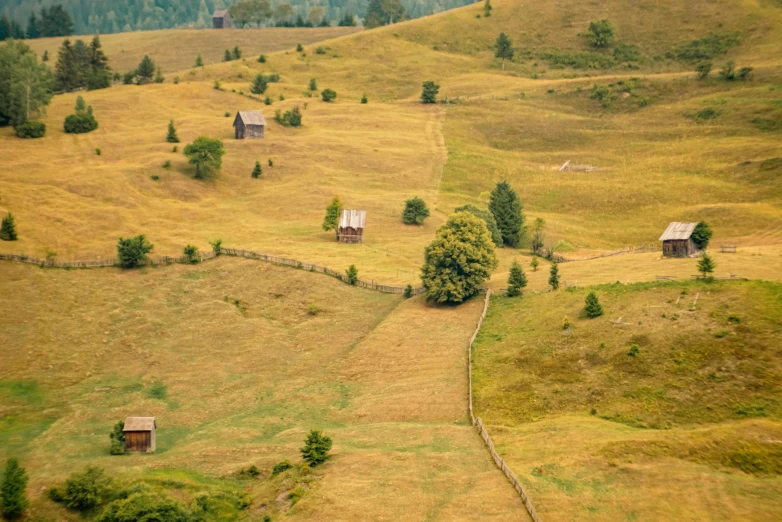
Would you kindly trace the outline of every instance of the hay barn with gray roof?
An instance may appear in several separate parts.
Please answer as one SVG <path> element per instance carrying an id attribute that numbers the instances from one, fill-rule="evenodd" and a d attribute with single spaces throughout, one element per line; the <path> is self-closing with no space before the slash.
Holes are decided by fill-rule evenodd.
<path id="1" fill-rule="evenodd" d="M 232 20 L 230 14 L 228 10 L 217 10 L 212 14 L 213 28 L 217 29 L 230 28 L 232 27 Z"/>
<path id="2" fill-rule="evenodd" d="M 697 223 L 671 222 L 662 235 L 659 240 L 663 242 L 663 256 L 668 257 L 688 257 L 697 253 L 698 249 L 693 241 L 691 237 Z"/>
<path id="3" fill-rule="evenodd" d="M 125 435 L 125 448 L 126 452 L 132 452 L 151 453 L 155 451 L 156 447 L 155 438 L 156 424 L 155 417 L 126 417 L 123 430 Z"/>
<path id="4" fill-rule="evenodd" d="M 238 111 L 233 124 L 235 131 L 235 139 L 260 139 L 264 138 L 265 127 L 266 123 L 264 116 L 260 110 L 252 110 L 250 111 Z"/>

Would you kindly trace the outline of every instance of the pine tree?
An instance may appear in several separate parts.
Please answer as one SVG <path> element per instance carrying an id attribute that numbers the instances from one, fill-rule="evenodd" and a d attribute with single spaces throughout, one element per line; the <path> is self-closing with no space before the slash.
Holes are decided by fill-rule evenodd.
<path id="1" fill-rule="evenodd" d="M 230 61 L 232 60 L 232 56 L 230 50 L 226 49 L 224 52 L 224 56 L 223 61 L 226 62 Z"/>
<path id="2" fill-rule="evenodd" d="M 496 185 L 491 194 L 490 198 L 489 209 L 494 216 L 500 231 L 502 235 L 504 244 L 513 247 L 517 247 L 521 240 L 524 217 L 522 212 L 523 208 L 522 204 L 516 193 L 506 181 L 502 181 Z"/>
<path id="3" fill-rule="evenodd" d="M 585 300 L 585 306 L 583 310 L 586 316 L 590 318 L 595 318 L 604 314 L 603 309 L 599 302 L 595 292 L 590 292 L 587 296 Z"/>
<path id="4" fill-rule="evenodd" d="M 702 277 L 706 278 L 711 279 L 711 275 L 716 267 L 716 264 L 711 256 L 710 256 L 705 251 L 701 256 L 697 264 L 698 271 L 702 273 Z"/>
<path id="5" fill-rule="evenodd" d="M 518 296 L 522 294 L 522 290 L 527 284 L 527 279 L 519 263 L 514 260 L 511 266 L 507 283 L 508 285 L 507 292 L 507 296 L 512 297 Z"/>
<path id="6" fill-rule="evenodd" d="M 492 8 L 490 0 L 485 0 L 484 5 L 484 17 L 490 17 L 491 15 Z"/>
<path id="7" fill-rule="evenodd" d="M 261 165 L 259 161 L 256 161 L 255 166 L 251 174 L 252 179 L 253 178 L 259 178 L 262 174 L 262 169 Z"/>
<path id="8" fill-rule="evenodd" d="M 28 480 L 28 478 L 24 468 L 20 467 L 17 459 L 12 457 L 8 459 L 6 467 L 3 476 L 2 486 L 0 484 L 0 510 L 5 518 L 11 520 L 18 518 L 24 511 L 29 503 L 25 492 Z"/>
<path id="9" fill-rule="evenodd" d="M 108 59 L 102 49 L 99 37 L 96 35 L 91 42 L 88 50 L 89 60 L 89 70 L 87 73 L 87 79 L 86 86 L 89 90 L 107 88 L 111 85 L 111 70 L 108 64 Z"/>
<path id="10" fill-rule="evenodd" d="M 343 206 L 338 196 L 335 196 L 330 204 L 327 208 L 322 227 L 324 231 L 334 230 L 338 231 L 338 221 L 342 212 Z"/>
<path id="11" fill-rule="evenodd" d="M 238 46 L 235 46 L 232 53 L 232 58 L 235 60 L 241 59 L 242 53 L 240 49 Z"/>
<path id="12" fill-rule="evenodd" d="M 502 58 L 502 70 L 504 70 L 504 64 L 505 60 L 512 60 L 514 54 L 514 50 L 510 38 L 503 32 L 497 37 L 496 43 L 495 58 Z"/>
<path id="13" fill-rule="evenodd" d="M 10 212 L 2 219 L 2 224 L 0 227 L 0 239 L 7 241 L 13 241 L 18 239 L 15 224 L 14 218 Z"/>
<path id="14" fill-rule="evenodd" d="M 204 65 L 204 63 L 201 55 L 199 53 L 196 58 L 195 65 L 195 67 L 203 67 Z"/>
<path id="15" fill-rule="evenodd" d="M 180 141 L 177 134 L 175 126 L 173 120 L 170 120 L 167 132 L 166 141 L 170 143 L 179 143 Z"/>
<path id="16" fill-rule="evenodd" d="M 329 458 L 328 453 L 331 449 L 333 444 L 331 439 L 318 430 L 311 430 L 306 439 L 304 447 L 300 448 L 303 460 L 308 463 L 309 467 L 314 467 L 324 462 Z"/>
<path id="17" fill-rule="evenodd" d="M 146 54 L 140 63 L 136 73 L 138 80 L 139 85 L 151 82 L 155 73 L 156 68 L 154 63 Z"/>
<path id="18" fill-rule="evenodd" d="M 312 91 L 317 91 L 318 87 L 317 86 L 317 82 L 315 78 L 311 78 L 309 82 L 309 90 Z"/>
<path id="19" fill-rule="evenodd" d="M 539 265 L 539 261 L 537 256 L 535 255 L 533 255 L 530 265 L 533 269 L 534 272 L 536 272 Z"/>
<path id="20" fill-rule="evenodd" d="M 40 37 L 40 22 L 34 11 L 31 11 L 28 23 L 26 35 L 28 39 L 32 39 Z"/>
<path id="21" fill-rule="evenodd" d="M 550 276 L 548 282 L 552 289 L 553 290 L 558 290 L 560 282 L 559 276 L 558 267 L 557 263 L 552 263 L 550 270 Z"/>
<path id="22" fill-rule="evenodd" d="M 250 90 L 253 94 L 259 95 L 264 93 L 267 89 L 268 85 L 268 79 L 262 74 L 258 74 L 254 79 L 251 85 Z"/>

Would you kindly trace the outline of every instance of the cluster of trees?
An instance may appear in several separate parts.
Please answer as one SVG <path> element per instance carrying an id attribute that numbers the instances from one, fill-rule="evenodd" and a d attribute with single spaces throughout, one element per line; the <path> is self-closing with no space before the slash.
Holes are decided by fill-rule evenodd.
<path id="1" fill-rule="evenodd" d="M 59 0 L 57 5 L 49 8 L 47 14 L 50 19 L 52 11 L 66 15 L 71 22 L 56 25 L 70 31 L 60 35 L 80 34 L 111 33 L 184 27 L 208 28 L 212 26 L 211 14 L 218 9 L 230 9 L 232 17 L 241 25 L 271 25 L 308 27 L 331 23 L 347 26 L 356 25 L 356 17 L 364 18 L 366 26 L 372 27 L 435 13 L 469 4 L 468 0 L 326 0 L 314 6 L 309 0 L 290 0 L 278 3 L 270 0 L 242 0 L 236 3 L 231 0 Z M 42 2 L 35 0 L 4 0 L 5 25 L 0 20 L 0 37 L 5 26 L 8 36 L 18 39 L 25 37 L 36 6 Z M 32 28 L 39 30 L 39 36 L 52 35 L 41 29 L 46 26 L 43 10 Z"/>
<path id="2" fill-rule="evenodd" d="M 37 56 L 27 45 L 18 41 L 8 41 L 0 45 L 0 126 L 13 125 L 19 137 L 39 137 L 44 135 L 45 125 L 34 120 L 44 112 L 52 97 L 54 78 L 50 69 L 44 64 L 38 63 Z"/>
<path id="3" fill-rule="evenodd" d="M 99 37 L 96 35 L 88 46 L 81 40 L 76 40 L 73 45 L 69 39 L 64 40 L 58 52 L 58 57 L 55 67 L 55 90 L 60 91 L 71 91 L 84 88 L 90 90 L 106 88 L 111 85 L 112 75 L 111 70 L 108 64 L 108 59 L 102 49 Z"/>
<path id="4" fill-rule="evenodd" d="M 78 96 L 75 106 L 75 113 L 66 117 L 64 123 L 64 129 L 66 133 L 77 134 L 90 132 L 98 128 L 98 123 L 93 114 L 92 106 L 87 106 L 82 96 Z"/>
<path id="5" fill-rule="evenodd" d="M 62 5 L 58 4 L 50 7 L 42 7 L 40 15 L 35 14 L 34 8 L 30 11 L 26 29 L 14 18 L 10 18 L 4 13 L 0 20 L 0 41 L 10 38 L 17 39 L 47 37 L 54 37 L 69 36 L 73 34 L 73 21 L 70 15 Z"/>
<path id="6" fill-rule="evenodd" d="M 275 111 L 275 116 L 274 118 L 276 122 L 284 126 L 299 127 L 302 123 L 302 115 L 297 105 L 293 109 L 283 112 L 279 109 Z"/>
<path id="7" fill-rule="evenodd" d="M 145 55 L 136 69 L 128 72 L 124 75 L 123 82 L 125 84 L 134 84 L 141 85 L 148 84 L 154 81 L 156 83 L 162 83 L 164 80 L 161 69 L 155 65 L 154 61 Z"/>

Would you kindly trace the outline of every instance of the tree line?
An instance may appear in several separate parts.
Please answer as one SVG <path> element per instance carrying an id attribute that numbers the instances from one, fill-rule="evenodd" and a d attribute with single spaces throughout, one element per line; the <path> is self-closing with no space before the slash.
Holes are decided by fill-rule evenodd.
<path id="1" fill-rule="evenodd" d="M 215 10 L 228 8 L 238 3 L 230 0 L 62 0 L 56 5 L 43 9 L 44 0 L 6 0 L 2 9 L 3 16 L 0 20 L 0 39 L 11 37 L 17 39 L 42 36 L 67 36 L 73 34 L 101 34 L 182 27 L 208 28 L 212 26 L 211 16 Z M 265 2 L 245 2 L 266 4 L 273 14 L 264 18 L 263 25 L 278 25 L 295 24 L 300 18 L 305 28 L 307 23 L 318 26 L 324 19 L 334 26 L 346 19 L 352 19 L 357 22 L 362 21 L 369 27 L 432 14 L 469 4 L 470 0 L 326 0 L 316 5 L 309 0 L 269 0 Z M 45 22 L 45 11 L 51 16 L 53 11 L 60 19 L 57 27 L 69 30 L 60 34 L 53 34 L 45 28 L 54 26 Z M 28 30 L 34 17 L 36 21 L 32 26 L 34 36 L 28 36 Z M 322 10 L 316 21 L 310 20 L 310 14 L 316 15 Z M 67 23 L 62 15 L 67 15 L 71 23 Z"/>

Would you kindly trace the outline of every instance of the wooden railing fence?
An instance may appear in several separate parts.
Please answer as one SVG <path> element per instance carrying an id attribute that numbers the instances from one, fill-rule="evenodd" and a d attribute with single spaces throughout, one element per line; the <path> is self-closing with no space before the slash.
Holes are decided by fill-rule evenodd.
<path id="1" fill-rule="evenodd" d="M 477 427 L 480 435 L 484 441 L 495 463 L 506 476 L 522 499 L 528 512 L 534 522 L 542 522 L 532 502 L 522 484 L 513 472 L 507 465 L 504 460 L 497 452 L 493 442 L 487 430 L 480 419 L 474 416 L 472 386 L 472 358 L 473 344 L 479 333 L 487 313 L 492 291 L 489 289 L 486 293 L 482 312 L 475 330 L 470 340 L 468 347 L 468 363 L 469 413 L 472 424 Z"/>
<path id="2" fill-rule="evenodd" d="M 593 260 L 601 258 L 614 256 L 627 253 L 642 253 L 660 251 L 661 247 L 655 244 L 647 244 L 633 247 L 627 247 L 609 252 L 586 258 L 568 258 L 559 254 L 553 254 L 553 260 L 559 263 L 565 263 L 569 262 Z M 541 257 L 546 257 L 541 254 L 540 253 Z"/>
<path id="3" fill-rule="evenodd" d="M 330 268 L 293 259 L 280 257 L 241 249 L 222 247 L 219 254 L 263 261 L 282 266 L 287 266 L 328 275 L 347 283 L 346 277 L 344 273 Z M 119 266 L 116 258 L 88 260 L 61 261 L 51 258 L 47 259 L 21 254 L 0 254 L 0 260 L 10 260 L 37 265 L 41 267 L 70 269 L 71 268 L 98 268 Z M 378 284 L 373 281 L 356 280 L 355 286 L 378 291 L 385 293 L 398 294 L 404 293 L 405 287 Z M 190 260 L 185 256 L 178 257 L 164 256 L 149 256 L 144 263 L 144 266 L 155 266 L 175 264 L 189 264 Z M 217 254 L 212 251 L 199 251 L 196 256 L 200 262 L 216 258 Z M 415 287 L 411 290 L 414 295 L 424 292 L 423 287 Z"/>

